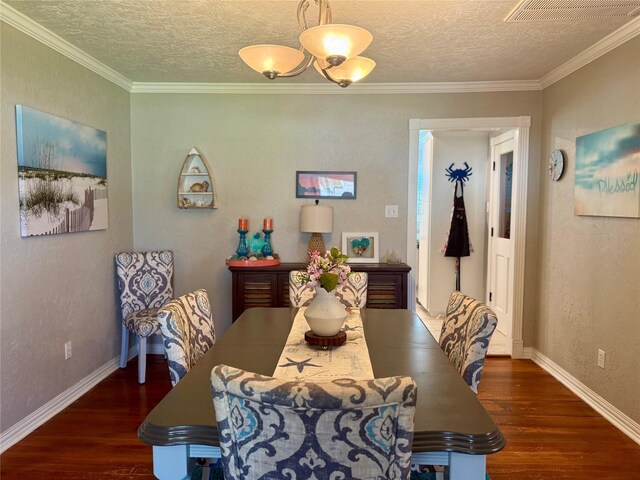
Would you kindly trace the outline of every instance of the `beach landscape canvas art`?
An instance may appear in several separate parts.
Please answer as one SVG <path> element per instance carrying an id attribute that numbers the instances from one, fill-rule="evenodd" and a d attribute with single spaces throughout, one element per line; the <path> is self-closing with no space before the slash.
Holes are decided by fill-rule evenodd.
<path id="1" fill-rule="evenodd" d="M 16 105 L 16 114 L 19 194 L 21 233 L 22 237 L 106 229 L 108 225 L 108 207 L 106 151 L 106 132 L 28 107 Z"/>
<path id="2" fill-rule="evenodd" d="M 633 122 L 576 138 L 576 167 L 574 197 L 574 211 L 576 215 L 584 215 L 640 218 L 640 122 Z"/>

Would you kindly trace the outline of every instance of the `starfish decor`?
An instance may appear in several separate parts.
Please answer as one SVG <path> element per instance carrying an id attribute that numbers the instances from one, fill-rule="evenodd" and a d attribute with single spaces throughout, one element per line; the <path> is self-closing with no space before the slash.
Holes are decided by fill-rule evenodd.
<path id="1" fill-rule="evenodd" d="M 278 366 L 283 367 L 295 366 L 298 370 L 299 373 L 302 373 L 305 367 L 322 367 L 319 365 L 308 363 L 313 359 L 310 357 L 305 360 L 300 361 L 296 361 L 288 357 L 285 357 L 288 361 L 289 362 Z"/>

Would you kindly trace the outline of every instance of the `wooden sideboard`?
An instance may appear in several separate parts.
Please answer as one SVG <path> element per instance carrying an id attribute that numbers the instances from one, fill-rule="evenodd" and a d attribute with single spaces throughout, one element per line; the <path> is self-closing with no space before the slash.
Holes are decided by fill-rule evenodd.
<path id="1" fill-rule="evenodd" d="M 254 307 L 289 307 L 289 271 L 294 270 L 301 270 L 306 268 L 306 263 L 281 263 L 280 265 L 267 267 L 228 267 L 232 274 L 232 289 L 233 295 L 232 316 L 234 321 L 241 315 L 244 310 Z M 407 278 L 410 267 L 405 264 L 355 264 L 349 264 L 353 271 L 364 272 L 368 273 L 368 281 L 367 308 L 407 308 Z"/>

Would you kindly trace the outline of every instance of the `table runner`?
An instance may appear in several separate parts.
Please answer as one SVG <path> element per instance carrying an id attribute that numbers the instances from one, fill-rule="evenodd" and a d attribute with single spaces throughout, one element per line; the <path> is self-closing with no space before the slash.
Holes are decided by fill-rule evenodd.
<path id="1" fill-rule="evenodd" d="M 347 335 L 347 340 L 345 344 L 323 350 L 319 347 L 307 344 L 304 338 L 304 333 L 310 329 L 303 314 L 307 307 L 301 307 L 296 315 L 289 335 L 273 375 L 276 378 L 297 380 L 328 381 L 336 378 L 373 379 L 374 377 L 359 309 L 350 308 L 343 329 Z"/>

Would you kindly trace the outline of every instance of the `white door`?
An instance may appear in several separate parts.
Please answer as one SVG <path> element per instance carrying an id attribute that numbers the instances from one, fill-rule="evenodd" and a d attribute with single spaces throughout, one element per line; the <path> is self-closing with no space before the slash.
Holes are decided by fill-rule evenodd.
<path id="1" fill-rule="evenodd" d="M 512 339 L 514 262 L 514 241 L 512 233 L 512 207 L 513 189 L 515 184 L 512 180 L 514 163 L 516 162 L 514 132 L 511 131 L 491 139 L 491 154 L 490 209 L 488 235 L 488 254 L 487 303 L 497 315 L 498 319 L 497 330 L 506 336 L 507 351 L 511 354 Z"/>

